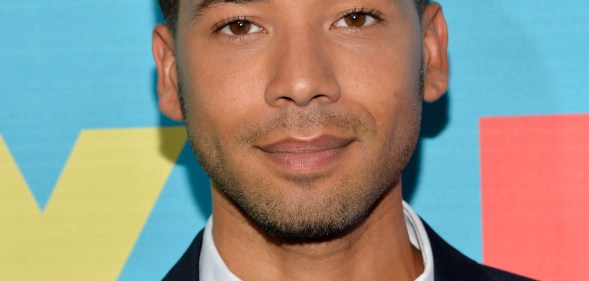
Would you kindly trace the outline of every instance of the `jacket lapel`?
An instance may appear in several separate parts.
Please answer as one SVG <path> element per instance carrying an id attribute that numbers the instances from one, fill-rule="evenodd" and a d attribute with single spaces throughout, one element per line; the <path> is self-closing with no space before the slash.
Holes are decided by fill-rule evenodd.
<path id="1" fill-rule="evenodd" d="M 453 281 L 466 280 L 470 281 L 475 280 L 487 280 L 486 275 L 481 265 L 462 254 L 446 242 L 426 223 L 422 220 L 429 238 L 433 254 L 434 262 L 434 276 L 436 281 Z"/>
<path id="2" fill-rule="evenodd" d="M 203 241 L 203 237 L 204 229 L 200 231 L 184 254 L 180 259 L 162 280 L 167 281 L 199 281 L 199 263 L 201 250 Z"/>

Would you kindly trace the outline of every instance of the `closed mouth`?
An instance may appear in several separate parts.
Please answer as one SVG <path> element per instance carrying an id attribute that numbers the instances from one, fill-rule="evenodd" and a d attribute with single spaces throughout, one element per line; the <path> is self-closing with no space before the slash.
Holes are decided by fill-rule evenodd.
<path id="1" fill-rule="evenodd" d="M 335 162 L 342 155 L 344 151 L 354 140 L 353 138 L 344 138 L 327 135 L 323 135 L 310 139 L 306 139 L 290 137 L 265 145 L 255 146 L 260 150 L 276 165 L 288 171 L 297 172 L 314 171 L 318 171 L 326 168 Z"/>

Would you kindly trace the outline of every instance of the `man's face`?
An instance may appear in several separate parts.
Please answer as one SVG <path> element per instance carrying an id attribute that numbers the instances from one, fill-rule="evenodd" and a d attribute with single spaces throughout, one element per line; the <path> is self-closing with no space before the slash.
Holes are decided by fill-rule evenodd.
<path id="1" fill-rule="evenodd" d="M 298 242 L 326 240 L 346 232 L 363 219 L 383 195 L 395 186 L 414 149 L 418 135 L 422 100 L 420 91 L 422 59 L 420 24 L 413 0 L 325 0 L 309 1 L 291 0 L 245 1 L 241 3 L 215 3 L 203 9 L 199 8 L 200 1 L 181 1 L 176 41 L 176 61 L 186 124 L 192 146 L 203 167 L 211 177 L 214 187 L 221 191 L 267 234 L 281 240 Z"/>

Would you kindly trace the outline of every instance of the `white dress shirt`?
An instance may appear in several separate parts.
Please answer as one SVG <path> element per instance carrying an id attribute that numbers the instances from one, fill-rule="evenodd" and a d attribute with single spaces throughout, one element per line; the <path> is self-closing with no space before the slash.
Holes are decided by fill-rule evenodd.
<path id="1" fill-rule="evenodd" d="M 200 275 L 200 280 L 205 281 L 241 281 L 241 279 L 231 272 L 221 257 L 215 246 L 212 235 L 212 216 L 208 221 L 204 231 L 203 241 L 199 263 Z M 433 256 L 429 240 L 425 229 L 420 219 L 407 203 L 403 201 L 403 208 L 406 225 L 412 245 L 421 251 L 424 265 L 424 272 L 414 280 L 416 281 L 434 281 L 434 273 Z"/>

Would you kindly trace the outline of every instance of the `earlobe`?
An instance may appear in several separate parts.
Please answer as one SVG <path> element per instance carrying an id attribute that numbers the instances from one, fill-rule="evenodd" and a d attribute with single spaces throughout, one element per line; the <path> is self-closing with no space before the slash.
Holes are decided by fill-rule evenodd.
<path id="1" fill-rule="evenodd" d="M 157 70 L 157 80 L 158 102 L 161 112 L 170 118 L 177 121 L 183 120 L 183 116 L 180 103 L 178 84 L 178 75 L 176 65 L 176 58 L 174 44 L 175 44 L 174 37 L 169 29 L 165 26 L 160 24 L 155 27 L 152 34 L 152 50 Z"/>
<path id="2" fill-rule="evenodd" d="M 436 3 L 432 3 L 427 6 L 422 17 L 422 25 L 424 69 L 424 100 L 428 102 L 435 101 L 444 95 L 448 88 L 449 78 L 449 64 L 447 51 L 448 39 L 448 32 L 446 22 L 440 5 Z"/>

